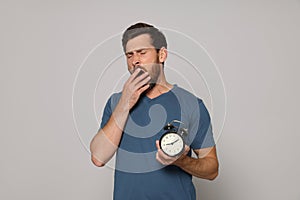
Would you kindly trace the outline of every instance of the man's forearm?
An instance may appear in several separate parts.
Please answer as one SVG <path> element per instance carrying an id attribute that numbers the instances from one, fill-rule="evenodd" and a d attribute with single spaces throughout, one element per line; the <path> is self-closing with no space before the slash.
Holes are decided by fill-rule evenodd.
<path id="1" fill-rule="evenodd" d="M 188 156 L 184 156 L 176 161 L 174 164 L 193 176 L 197 176 L 196 177 L 205 179 L 212 180 L 217 177 L 218 173 L 218 163 L 217 159 L 212 157 L 198 158 L 193 158 Z"/>
<path id="2" fill-rule="evenodd" d="M 102 166 L 107 162 L 109 161 L 116 151 L 120 142 L 122 135 L 123 129 L 127 120 L 129 114 L 129 110 L 124 107 L 122 102 L 119 102 L 109 120 L 105 126 L 101 129 L 100 129 L 91 142 L 90 147 L 92 158 L 93 163 L 98 166 Z"/>

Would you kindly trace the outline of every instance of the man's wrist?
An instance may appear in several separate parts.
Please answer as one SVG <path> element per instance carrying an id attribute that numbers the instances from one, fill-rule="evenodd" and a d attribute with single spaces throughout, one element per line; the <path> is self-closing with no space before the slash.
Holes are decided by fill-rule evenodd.
<path id="1" fill-rule="evenodd" d="M 129 102 L 125 100 L 121 97 L 119 103 L 118 101 L 117 107 L 119 112 L 125 112 L 125 113 L 129 112 L 130 108 L 129 107 Z"/>
<path id="2" fill-rule="evenodd" d="M 186 155 L 183 155 L 179 157 L 173 164 L 179 167 L 183 167 L 190 157 Z"/>

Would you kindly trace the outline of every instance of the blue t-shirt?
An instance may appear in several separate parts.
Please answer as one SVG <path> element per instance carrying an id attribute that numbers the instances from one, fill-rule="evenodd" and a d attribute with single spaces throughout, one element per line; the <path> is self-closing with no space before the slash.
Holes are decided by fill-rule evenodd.
<path id="1" fill-rule="evenodd" d="M 128 119 L 126 123 L 116 156 L 114 187 L 114 200 L 155 200 L 160 199 L 169 200 L 196 200 L 195 188 L 192 182 L 192 176 L 174 165 L 164 166 L 159 163 L 155 158 L 157 150 L 155 142 L 165 133 L 164 126 L 173 120 L 183 121 L 184 125 L 176 124 L 176 126 L 188 129 L 188 134 L 185 138 L 185 142 L 193 149 L 198 149 L 215 146 L 213 137 L 209 113 L 201 100 L 175 84 L 170 91 L 152 99 L 148 98 L 146 95 L 141 96 L 139 100 L 131 110 Z M 109 99 L 105 107 L 101 124 L 101 128 L 106 124 L 110 117 L 121 96 L 121 93 L 115 93 Z"/>

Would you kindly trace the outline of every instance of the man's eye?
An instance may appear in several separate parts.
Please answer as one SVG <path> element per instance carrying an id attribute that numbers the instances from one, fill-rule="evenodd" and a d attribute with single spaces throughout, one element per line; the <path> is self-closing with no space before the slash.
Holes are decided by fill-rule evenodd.
<path id="1" fill-rule="evenodd" d="M 147 53 L 145 52 L 147 51 L 141 51 L 140 54 L 142 54 L 142 55 Z"/>
<path id="2" fill-rule="evenodd" d="M 131 58 L 132 56 L 132 54 L 127 54 L 127 56 L 126 54 L 127 58 Z"/>

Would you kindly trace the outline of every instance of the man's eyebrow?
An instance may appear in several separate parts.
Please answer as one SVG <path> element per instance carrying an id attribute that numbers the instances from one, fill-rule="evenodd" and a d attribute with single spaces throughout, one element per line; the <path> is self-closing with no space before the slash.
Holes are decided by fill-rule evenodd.
<path id="1" fill-rule="evenodd" d="M 128 54 L 133 54 L 134 51 L 138 52 L 142 52 L 141 51 L 149 49 L 150 48 L 142 48 L 135 50 L 126 52 L 125 54 L 127 55 Z"/>
<path id="2" fill-rule="evenodd" d="M 125 55 L 133 54 L 133 51 L 128 51 L 130 52 L 126 52 Z"/>

